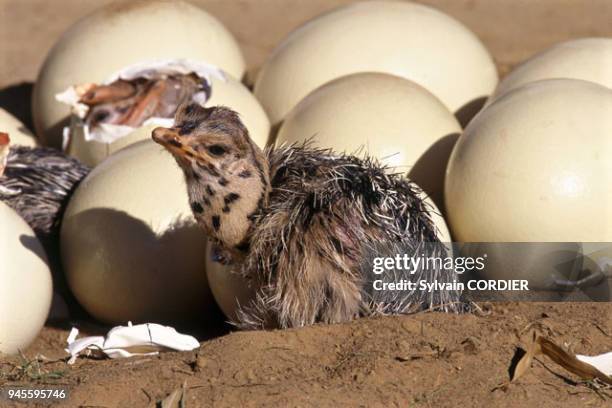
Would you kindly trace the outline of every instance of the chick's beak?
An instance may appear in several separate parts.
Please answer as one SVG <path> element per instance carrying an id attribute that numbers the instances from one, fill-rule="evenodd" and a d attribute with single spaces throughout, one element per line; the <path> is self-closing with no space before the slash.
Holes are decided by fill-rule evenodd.
<path id="1" fill-rule="evenodd" d="M 153 140 L 164 147 L 179 161 L 179 164 L 189 165 L 191 161 L 198 159 L 198 155 L 180 133 L 177 128 L 170 128 L 158 127 L 153 130 L 152 135 Z"/>
<path id="2" fill-rule="evenodd" d="M 158 127 L 153 130 L 152 135 L 152 139 L 157 143 L 171 150 L 172 147 L 179 149 L 183 147 L 183 143 L 181 141 L 181 137 L 177 131 L 173 128 Z"/>

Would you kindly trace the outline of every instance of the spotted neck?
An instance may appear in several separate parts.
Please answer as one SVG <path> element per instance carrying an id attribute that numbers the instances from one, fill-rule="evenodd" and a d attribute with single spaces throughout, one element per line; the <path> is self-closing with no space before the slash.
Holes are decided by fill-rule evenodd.
<path id="1" fill-rule="evenodd" d="M 261 209 L 267 206 L 270 189 L 269 170 L 267 161 L 259 148 L 253 144 L 252 148 L 253 154 L 248 158 L 240 158 L 229 165 L 220 167 L 215 165 L 201 166 L 194 162 L 191 174 L 186 173 L 189 197 L 191 208 L 198 223 L 208 235 L 227 250 L 237 253 L 245 252 L 248 248 L 250 235 L 257 215 Z"/>

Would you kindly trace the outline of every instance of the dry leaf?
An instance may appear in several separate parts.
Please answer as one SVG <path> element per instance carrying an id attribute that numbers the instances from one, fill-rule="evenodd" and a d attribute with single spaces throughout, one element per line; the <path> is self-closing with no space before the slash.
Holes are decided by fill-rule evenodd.
<path id="1" fill-rule="evenodd" d="M 528 371 L 531 366 L 534 357 L 539 354 L 540 351 L 535 332 L 534 332 L 532 341 L 528 349 L 523 357 L 519 361 L 516 366 L 511 379 L 511 383 L 515 381 Z"/>
<path id="2" fill-rule="evenodd" d="M 543 354 L 568 371 L 583 378 L 588 380 L 597 379 L 608 385 L 612 385 L 612 377 L 603 373 L 591 365 L 576 358 L 575 355 L 567 351 L 550 340 L 544 337 L 539 337 L 534 334 L 534 338 L 529 348 L 526 353 L 517 364 L 512 377 L 511 382 L 515 381 L 523 375 L 530 367 L 534 357 L 540 354 Z"/>
<path id="3" fill-rule="evenodd" d="M 542 353 L 561 366 L 574 374 L 579 376 L 584 379 L 597 379 L 608 385 L 612 385 L 612 377 L 608 376 L 589 364 L 579 360 L 574 354 L 568 352 L 548 339 L 540 337 L 538 340 Z"/>
<path id="4" fill-rule="evenodd" d="M 186 408 L 187 393 L 186 388 L 186 383 L 185 381 L 181 387 L 176 389 L 163 400 L 161 402 L 161 408 Z"/>

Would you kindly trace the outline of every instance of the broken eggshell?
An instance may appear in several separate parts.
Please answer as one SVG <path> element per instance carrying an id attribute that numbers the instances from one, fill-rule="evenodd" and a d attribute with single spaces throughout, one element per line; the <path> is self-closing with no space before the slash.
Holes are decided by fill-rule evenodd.
<path id="1" fill-rule="evenodd" d="M 218 67 L 236 78 L 241 78 L 245 70 L 245 62 L 237 42 L 223 24 L 200 7 L 184 1 L 153 0 L 149 1 L 124 1 L 110 3 L 78 21 L 62 35 L 49 53 L 39 74 L 33 93 L 33 117 L 37 134 L 45 144 L 58 148 L 61 146 L 61 132 L 70 113 L 68 107 L 56 102 L 55 95 L 76 84 L 99 83 L 107 79 L 110 74 L 130 65 L 143 61 L 188 58 L 198 61 L 205 61 Z"/>
<path id="2" fill-rule="evenodd" d="M 236 110 L 240 115 L 254 141 L 262 148 L 266 144 L 270 127 L 266 114 L 255 98 L 241 83 L 215 67 L 208 64 L 189 60 L 159 60 L 157 61 L 143 62 L 124 68 L 110 77 L 101 84 L 110 84 L 119 79 L 128 81 L 139 78 L 153 79 L 175 74 L 183 75 L 193 73 L 206 83 L 205 91 L 195 93 L 192 100 L 205 106 L 224 105 Z M 84 120 L 89 110 L 88 106 L 80 102 L 81 97 L 91 85 L 78 85 L 70 87 L 56 96 L 59 101 L 70 106 L 73 113 L 70 126 L 64 129 L 63 146 L 67 153 L 77 158 L 87 165 L 94 166 L 116 151 L 133 143 L 150 138 L 151 132 L 157 126 L 170 127 L 173 123 L 173 118 L 152 117 L 146 120 L 142 126 L 138 127 L 110 124 L 101 124 L 91 130 Z"/>
<path id="3" fill-rule="evenodd" d="M 162 351 L 189 351 L 199 347 L 199 342 L 192 336 L 179 333 L 172 327 L 151 323 L 134 325 L 129 321 L 127 326 L 117 326 L 110 330 L 106 337 L 100 336 L 93 336 L 76 339 L 80 331 L 73 327 L 67 339 L 68 346 L 65 350 L 71 355 L 68 364 L 73 364 L 80 355 L 99 357 L 107 357 L 112 359 L 148 355 L 155 355 Z"/>

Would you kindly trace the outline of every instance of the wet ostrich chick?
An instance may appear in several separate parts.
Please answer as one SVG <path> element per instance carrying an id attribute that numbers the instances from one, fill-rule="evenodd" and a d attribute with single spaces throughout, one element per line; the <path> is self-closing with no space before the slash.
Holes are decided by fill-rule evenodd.
<path id="1" fill-rule="evenodd" d="M 241 305 L 237 325 L 246 329 L 298 327 L 318 322 L 331 323 L 342 322 L 373 313 L 403 313 L 429 308 L 457 311 L 460 293 L 453 291 L 374 291 L 371 282 L 381 277 L 373 275 L 371 261 L 376 256 L 420 250 L 428 243 L 430 256 L 446 256 L 446 248 L 438 239 L 436 229 L 429 215 L 431 210 L 419 195 L 418 187 L 399 175 L 390 174 L 374 161 L 314 148 L 307 144 L 261 150 L 252 140 L 236 112 L 224 107 L 205 108 L 193 102 L 178 109 L 173 128 L 156 128 L 151 136 L 172 154 L 184 173 L 191 207 L 197 221 L 214 243 L 213 254 L 216 261 L 231 265 L 235 271 L 251 281 L 259 291 L 251 304 Z M 392 279 L 422 279 L 452 282 L 456 277 L 452 270 L 432 269 L 412 273 L 395 271 Z"/>

